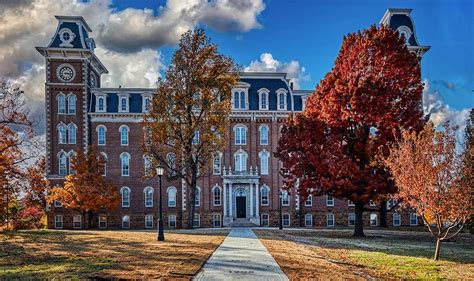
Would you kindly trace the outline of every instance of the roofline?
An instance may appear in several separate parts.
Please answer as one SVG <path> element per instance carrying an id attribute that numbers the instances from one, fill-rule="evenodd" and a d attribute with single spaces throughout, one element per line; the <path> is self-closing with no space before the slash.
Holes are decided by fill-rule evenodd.
<path id="1" fill-rule="evenodd" d="M 41 54 L 46 57 L 45 53 L 50 50 L 56 51 L 65 52 L 69 51 L 76 52 L 88 53 L 100 66 L 103 70 L 102 73 L 106 73 L 107 74 L 109 73 L 107 69 L 103 64 L 98 58 L 93 51 L 89 49 L 75 48 L 60 48 L 42 47 L 38 47 L 38 46 L 34 48 Z"/>
<path id="2" fill-rule="evenodd" d="M 117 92 L 155 92 L 156 90 L 156 88 L 92 88 L 91 91 L 94 92 Z"/>
<path id="3" fill-rule="evenodd" d="M 388 8 L 384 14 L 382 18 L 379 23 L 381 25 L 388 18 L 389 14 L 403 14 L 410 15 L 413 9 L 409 8 Z"/>
<path id="4" fill-rule="evenodd" d="M 244 71 L 239 73 L 240 76 L 264 76 L 281 77 L 286 78 L 287 73 L 283 72 L 256 72 L 248 71 Z"/>
<path id="5" fill-rule="evenodd" d="M 92 30 L 85 20 L 82 16 L 71 16 L 55 15 L 55 18 L 59 21 L 64 21 L 62 20 L 69 21 L 81 21 L 83 25 L 86 29 L 88 32 L 92 32 Z"/>

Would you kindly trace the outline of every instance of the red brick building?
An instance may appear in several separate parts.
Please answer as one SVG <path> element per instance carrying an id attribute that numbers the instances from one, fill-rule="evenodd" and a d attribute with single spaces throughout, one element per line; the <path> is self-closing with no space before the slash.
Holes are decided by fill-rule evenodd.
<path id="1" fill-rule="evenodd" d="M 70 171 L 70 158 L 75 152 L 92 144 L 97 145 L 108 161 L 104 176 L 118 187 L 122 197 L 122 205 L 115 212 L 94 214 L 94 225 L 100 228 L 152 228 L 156 226 L 158 194 L 158 183 L 156 179 L 144 180 L 143 176 L 147 162 L 141 147 L 142 128 L 140 123 L 156 90 L 139 88 L 101 88 L 101 76 L 107 74 L 107 69 L 94 53 L 95 42 L 88 34 L 92 31 L 82 17 L 57 16 L 58 27 L 49 46 L 36 48 L 46 59 L 46 81 L 45 86 L 47 137 L 47 175 L 53 184 L 62 184 L 64 178 Z M 282 179 L 279 173 L 279 161 L 272 155 L 276 150 L 282 124 L 290 114 L 304 110 L 305 100 L 312 91 L 294 89 L 284 73 L 242 73 L 240 81 L 232 91 L 233 102 L 226 148 L 213 159 L 213 173 L 199 182 L 196 206 L 195 226 L 216 227 L 231 225 L 237 221 L 259 226 L 278 226 L 279 195 Z M 283 193 L 281 200 L 284 226 L 328 227 L 353 225 L 355 219 L 353 206 L 347 201 L 335 200 L 330 195 L 303 200 L 295 192 Z M 164 182 L 163 194 L 165 225 L 171 228 L 180 227 L 186 223 L 186 189 L 181 182 Z M 429 48 L 418 45 L 414 25 L 410 15 L 411 10 L 389 9 L 381 20 L 381 24 L 386 24 L 405 35 L 410 49 L 422 55 Z M 59 204 L 48 205 L 49 228 L 81 228 L 83 223 L 80 215 L 64 208 Z M 412 213 L 388 213 L 388 226 L 417 225 L 419 220 Z M 366 225 L 378 225 L 379 213 L 366 213 Z"/>

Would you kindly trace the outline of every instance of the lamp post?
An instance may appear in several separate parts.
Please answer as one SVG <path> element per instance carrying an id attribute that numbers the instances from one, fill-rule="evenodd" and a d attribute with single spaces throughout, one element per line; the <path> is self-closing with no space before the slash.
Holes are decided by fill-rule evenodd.
<path id="1" fill-rule="evenodd" d="M 279 229 L 281 230 L 283 229 L 282 214 L 282 190 L 280 190 L 279 193 Z"/>
<path id="2" fill-rule="evenodd" d="M 159 178 L 159 209 L 158 228 L 158 235 L 157 240 L 160 241 L 164 241 L 164 235 L 163 222 L 162 203 L 162 177 L 164 173 L 164 168 L 160 165 L 156 167 L 156 173 Z"/>

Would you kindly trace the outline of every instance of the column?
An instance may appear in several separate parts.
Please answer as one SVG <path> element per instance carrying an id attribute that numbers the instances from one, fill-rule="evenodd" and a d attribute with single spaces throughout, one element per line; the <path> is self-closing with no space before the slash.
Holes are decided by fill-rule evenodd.
<path id="1" fill-rule="evenodd" d="M 249 189 L 250 199 L 249 201 L 250 205 L 249 207 L 250 211 L 250 217 L 253 217 L 253 208 L 254 204 L 253 195 L 253 184 L 251 184 L 253 183 L 249 184 L 249 187 L 250 191 Z"/>
<path id="2" fill-rule="evenodd" d="M 232 183 L 229 183 L 229 214 L 227 214 L 231 217 L 233 217 L 233 213 L 232 198 Z"/>
<path id="3" fill-rule="evenodd" d="M 223 203 L 223 216 L 226 217 L 227 215 L 227 211 L 226 207 L 227 205 L 226 194 L 227 184 L 228 183 L 224 182 L 223 187 L 223 192 L 222 196 L 223 195 L 222 199 Z"/>
<path id="4" fill-rule="evenodd" d="M 256 198 L 255 202 L 256 206 L 256 217 L 259 217 L 259 206 L 260 202 L 259 191 L 259 185 L 256 183 L 255 182 Z"/>

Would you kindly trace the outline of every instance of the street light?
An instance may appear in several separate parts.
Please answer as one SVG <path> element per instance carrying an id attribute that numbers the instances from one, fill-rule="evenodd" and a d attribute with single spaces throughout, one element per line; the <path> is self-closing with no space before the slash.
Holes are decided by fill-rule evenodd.
<path id="1" fill-rule="evenodd" d="M 159 209 L 158 228 L 158 238 L 157 236 L 158 241 L 164 241 L 164 231 L 163 226 L 162 199 L 162 180 L 161 180 L 164 173 L 164 168 L 160 165 L 159 164 L 156 168 L 156 173 L 159 178 Z"/>
<path id="2" fill-rule="evenodd" d="M 283 229 L 282 214 L 282 191 L 280 188 L 279 195 L 279 229 L 281 230 Z"/>

